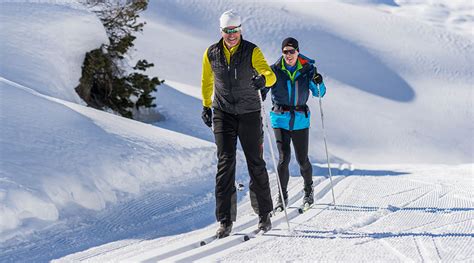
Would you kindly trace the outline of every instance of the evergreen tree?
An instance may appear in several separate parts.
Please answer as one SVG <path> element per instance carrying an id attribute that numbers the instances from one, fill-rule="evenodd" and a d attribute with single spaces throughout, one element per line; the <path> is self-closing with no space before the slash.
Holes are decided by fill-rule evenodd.
<path id="1" fill-rule="evenodd" d="M 127 68 L 125 54 L 134 46 L 133 42 L 136 38 L 133 34 L 137 32 L 142 32 L 145 22 L 138 22 L 139 13 L 147 8 L 148 0 L 89 0 L 82 2 L 98 15 L 103 24 L 108 37 L 109 43 L 86 53 L 82 69 L 82 74 L 79 85 L 76 90 L 80 97 L 90 106 L 99 109 L 111 109 L 125 117 L 133 118 L 132 109 L 157 107 L 153 102 L 155 98 L 150 94 L 156 90 L 156 86 L 164 82 L 156 77 L 150 77 L 142 73 L 155 64 L 140 59 L 133 68 L 132 74 Z"/>

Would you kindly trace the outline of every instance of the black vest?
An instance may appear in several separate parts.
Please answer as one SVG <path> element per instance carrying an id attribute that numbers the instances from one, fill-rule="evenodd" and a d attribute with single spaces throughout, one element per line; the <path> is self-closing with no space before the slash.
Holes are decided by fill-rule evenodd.
<path id="1" fill-rule="evenodd" d="M 260 100 L 257 91 L 251 88 L 251 78 L 257 73 L 252 64 L 252 54 L 256 45 L 252 43 L 242 39 L 237 50 L 230 58 L 230 63 L 228 64 L 224 53 L 223 38 L 218 43 L 214 44 L 208 48 L 208 56 L 214 75 L 214 94 L 213 107 L 231 114 L 243 114 L 261 110 Z"/>

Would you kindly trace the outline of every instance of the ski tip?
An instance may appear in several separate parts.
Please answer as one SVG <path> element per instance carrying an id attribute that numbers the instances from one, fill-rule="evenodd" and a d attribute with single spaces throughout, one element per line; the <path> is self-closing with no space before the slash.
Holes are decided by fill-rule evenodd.
<path id="1" fill-rule="evenodd" d="M 206 242 L 205 241 L 201 241 L 200 244 L 200 246 L 202 246 L 206 245 Z"/>
<path id="2" fill-rule="evenodd" d="M 244 241 L 248 241 L 250 238 L 248 235 L 244 235 Z"/>

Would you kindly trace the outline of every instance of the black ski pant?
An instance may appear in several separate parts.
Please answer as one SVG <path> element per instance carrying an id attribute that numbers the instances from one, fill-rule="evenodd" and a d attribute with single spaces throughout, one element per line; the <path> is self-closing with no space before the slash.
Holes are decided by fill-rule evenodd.
<path id="1" fill-rule="evenodd" d="M 260 111 L 237 115 L 214 109 L 213 123 L 214 127 L 215 142 L 217 146 L 218 167 L 217 168 L 215 192 L 216 202 L 216 217 L 217 221 L 236 220 L 236 191 L 235 184 L 236 162 L 236 154 L 237 140 L 239 140 L 244 152 L 250 177 L 249 189 L 256 198 L 256 202 L 258 206 L 258 215 L 264 215 L 272 211 L 272 202 L 270 190 L 268 174 L 266 168 L 266 164 L 263 158 L 263 150 L 262 121 Z"/>
<path id="2" fill-rule="evenodd" d="M 291 131 L 274 127 L 274 132 L 279 153 L 278 172 L 283 192 L 285 194 L 287 193 L 287 189 L 289 178 L 289 165 L 291 158 L 291 151 L 290 144 L 292 141 L 297 161 L 300 167 L 300 173 L 304 180 L 305 188 L 311 186 L 313 182 L 312 179 L 312 166 L 308 158 L 309 136 L 309 128 Z"/>

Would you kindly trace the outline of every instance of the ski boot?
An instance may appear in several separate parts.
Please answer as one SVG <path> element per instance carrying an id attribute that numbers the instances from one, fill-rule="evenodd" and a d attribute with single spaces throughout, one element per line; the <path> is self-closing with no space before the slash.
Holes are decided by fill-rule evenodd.
<path id="1" fill-rule="evenodd" d="M 220 222 L 220 225 L 216 232 L 216 235 L 218 239 L 223 238 L 229 236 L 230 232 L 231 234 L 233 222 L 231 221 L 225 220 Z"/>
<path id="2" fill-rule="evenodd" d="M 270 213 L 268 213 L 262 216 L 259 216 L 259 218 L 258 229 L 259 229 L 264 232 L 265 232 L 269 231 L 272 227 L 271 221 L 270 218 Z"/>
<path id="3" fill-rule="evenodd" d="M 276 205 L 273 211 L 274 211 L 274 213 L 283 211 L 284 208 L 283 203 L 284 201 L 285 203 L 285 208 L 288 204 L 288 196 L 284 194 L 284 198 L 283 199 L 279 193 L 276 200 Z"/>
<path id="4" fill-rule="evenodd" d="M 303 205 L 306 205 L 307 204 L 311 206 L 314 202 L 314 191 L 312 185 L 312 184 L 310 185 L 305 185 L 304 190 L 305 194 L 304 195 L 303 201 Z"/>

